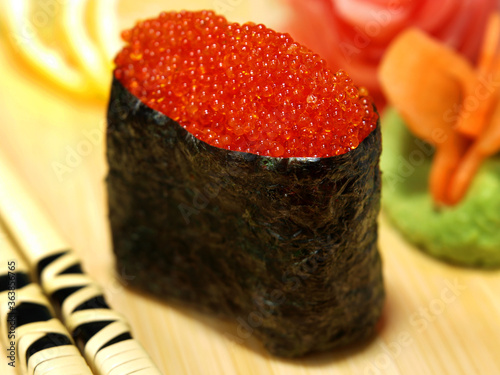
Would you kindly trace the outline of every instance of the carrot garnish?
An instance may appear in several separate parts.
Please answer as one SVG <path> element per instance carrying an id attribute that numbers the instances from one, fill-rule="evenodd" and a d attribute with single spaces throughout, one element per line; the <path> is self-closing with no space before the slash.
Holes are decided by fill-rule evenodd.
<path id="1" fill-rule="evenodd" d="M 477 171 L 485 159 L 497 153 L 500 148 L 500 15 L 496 12 L 489 20 L 477 67 L 475 68 L 464 58 L 449 48 L 416 29 L 409 29 L 401 34 L 389 47 L 379 68 L 379 76 L 382 88 L 391 104 L 398 110 L 412 133 L 416 136 L 434 145 L 436 149 L 429 179 L 430 192 L 436 204 L 455 205 L 464 197 Z"/>
<path id="2" fill-rule="evenodd" d="M 474 79 L 468 82 L 468 87 L 464 94 L 464 98 L 459 119 L 456 125 L 456 130 L 471 138 L 477 138 L 488 124 L 491 114 L 498 102 L 499 94 L 499 87 L 493 83 L 499 77 L 500 63 L 500 55 L 499 51 L 500 41 L 500 14 L 494 13 L 489 20 L 484 40 L 482 46 Z"/>
<path id="3" fill-rule="evenodd" d="M 482 162 L 489 157 L 497 153 L 500 149 L 500 107 L 497 102 L 495 110 L 486 129 L 472 145 L 462 158 L 461 162 L 454 175 L 451 181 L 448 195 L 449 199 L 449 204 L 457 204 L 465 194 L 476 172 L 479 168 Z"/>

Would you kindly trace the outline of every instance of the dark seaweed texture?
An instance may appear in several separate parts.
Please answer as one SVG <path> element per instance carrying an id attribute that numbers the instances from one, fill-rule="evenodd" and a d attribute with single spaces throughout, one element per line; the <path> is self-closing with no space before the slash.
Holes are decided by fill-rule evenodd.
<path id="1" fill-rule="evenodd" d="M 380 132 L 378 127 L 355 150 L 340 156 L 321 159 L 273 158 L 219 149 L 196 139 L 176 122 L 144 105 L 114 79 L 108 113 L 107 156 L 110 168 L 107 180 L 112 238 L 118 267 L 135 276 L 132 284 L 164 299 L 181 301 L 203 311 L 217 314 L 243 324 L 238 331 L 243 340 L 251 331 L 262 340 L 270 352 L 282 356 L 297 356 L 311 351 L 328 349 L 360 339 L 372 333 L 380 314 L 384 296 L 380 259 L 377 249 L 377 220 L 380 198 Z"/>

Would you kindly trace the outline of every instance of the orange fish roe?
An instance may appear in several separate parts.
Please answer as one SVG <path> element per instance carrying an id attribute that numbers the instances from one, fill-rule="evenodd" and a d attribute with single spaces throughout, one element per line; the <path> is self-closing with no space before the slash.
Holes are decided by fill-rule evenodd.
<path id="1" fill-rule="evenodd" d="M 292 40 L 288 34 L 278 33 L 262 25 L 229 23 L 225 18 L 210 11 L 191 12 L 183 11 L 160 14 L 159 18 L 143 21 L 121 35 L 127 44 L 116 58 L 115 76 L 126 88 L 150 107 L 177 121 L 197 138 L 217 147 L 275 157 L 327 157 L 342 154 L 353 149 L 376 127 L 377 115 L 365 89 L 358 89 L 344 71 L 332 72 L 320 57 Z"/>

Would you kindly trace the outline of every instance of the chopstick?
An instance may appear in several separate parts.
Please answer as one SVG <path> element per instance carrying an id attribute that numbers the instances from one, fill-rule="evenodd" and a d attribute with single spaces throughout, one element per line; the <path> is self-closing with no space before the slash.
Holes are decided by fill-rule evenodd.
<path id="1" fill-rule="evenodd" d="M 46 295 L 50 296 L 61 316 L 64 323 L 93 371 L 100 375 L 125 375 L 129 374 L 140 375 L 154 375 L 161 374 L 141 345 L 131 336 L 129 326 L 124 317 L 109 307 L 105 301 L 102 290 L 96 282 L 83 272 L 79 260 L 74 252 L 52 224 L 49 218 L 19 179 L 0 150 L 0 217 L 27 260 L 32 273 L 37 279 Z"/>
<path id="2" fill-rule="evenodd" d="M 93 375 L 87 364 L 75 345 L 69 333 L 62 323 L 55 316 L 52 307 L 38 284 L 31 282 L 28 267 L 7 235 L 2 223 L 0 223 L 0 314 L 1 340 L 7 350 L 7 354 L 10 366 L 20 368 L 23 374 L 67 375 L 72 374 Z"/>

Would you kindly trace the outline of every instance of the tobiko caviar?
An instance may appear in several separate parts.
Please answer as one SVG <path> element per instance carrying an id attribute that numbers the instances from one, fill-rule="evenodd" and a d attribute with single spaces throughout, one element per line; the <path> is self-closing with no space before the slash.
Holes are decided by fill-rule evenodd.
<path id="1" fill-rule="evenodd" d="M 379 167 L 381 139 L 377 116 L 364 91 L 356 88 L 344 72 L 333 73 L 325 68 L 321 59 L 283 34 L 278 34 L 260 25 L 234 25 L 210 12 L 163 14 L 156 20 L 145 21 L 123 35 L 129 43 L 116 59 L 118 67 L 112 84 L 107 115 L 108 128 L 106 141 L 109 170 L 107 181 L 111 235 L 118 269 L 125 269 L 136 276 L 130 285 L 166 300 L 180 302 L 197 310 L 242 323 L 233 332 L 237 336 L 257 312 L 264 318 L 258 326 L 252 325 L 252 332 L 272 354 L 288 357 L 340 347 L 371 335 L 381 314 L 384 298 L 381 262 L 377 247 L 377 221 L 380 205 L 381 179 Z M 304 282 L 297 288 L 297 274 Z"/>
<path id="2" fill-rule="evenodd" d="M 225 18 L 210 11 L 190 12 L 185 11 L 178 13 L 162 13 L 158 18 L 144 21 L 122 34 L 127 46 L 117 55 L 115 76 L 129 91 L 150 107 L 166 115 L 179 123 L 197 138 L 211 145 L 226 149 L 276 157 L 327 157 L 343 154 L 357 147 L 376 126 L 378 118 L 365 89 L 356 87 L 345 71 L 331 72 L 320 57 L 292 40 L 288 34 L 278 33 L 262 25 L 229 23 Z"/>

